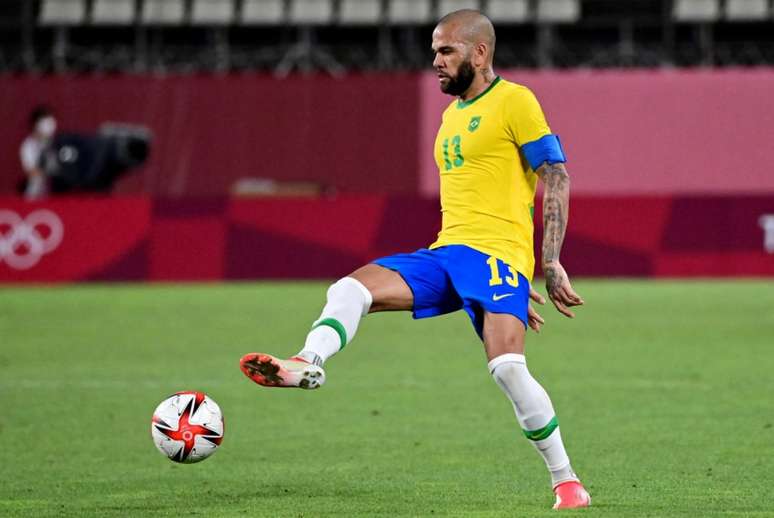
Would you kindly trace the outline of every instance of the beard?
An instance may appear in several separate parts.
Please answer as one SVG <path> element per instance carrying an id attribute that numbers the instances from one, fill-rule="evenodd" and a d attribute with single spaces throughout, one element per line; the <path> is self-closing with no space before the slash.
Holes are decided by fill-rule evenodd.
<path id="1" fill-rule="evenodd" d="M 469 60 L 461 62 L 455 77 L 448 76 L 448 81 L 445 85 L 441 83 L 441 89 L 443 93 L 455 96 L 460 96 L 467 91 L 472 83 L 475 76 L 475 70 Z"/>

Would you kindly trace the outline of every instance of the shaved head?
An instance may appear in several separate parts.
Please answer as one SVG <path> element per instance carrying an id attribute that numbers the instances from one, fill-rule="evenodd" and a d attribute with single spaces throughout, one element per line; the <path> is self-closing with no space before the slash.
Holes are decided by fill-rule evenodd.
<path id="1" fill-rule="evenodd" d="M 477 10 L 467 9 L 455 11 L 450 13 L 441 18 L 437 25 L 437 28 L 448 28 L 458 39 L 471 46 L 474 46 L 480 43 L 486 44 L 490 50 L 490 60 L 494 53 L 495 41 L 496 41 L 494 28 L 492 22 L 483 14 Z"/>

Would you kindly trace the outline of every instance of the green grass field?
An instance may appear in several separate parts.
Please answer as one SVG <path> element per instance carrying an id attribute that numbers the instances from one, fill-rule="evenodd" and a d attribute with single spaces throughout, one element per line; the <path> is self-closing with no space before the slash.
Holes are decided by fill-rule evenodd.
<path id="1" fill-rule="evenodd" d="M 296 351 L 321 306 L 325 283 L 264 283 L 217 285 L 88 286 L 0 290 L 0 516 L 423 516 L 554 516 L 553 499 L 544 465 L 520 433 L 509 404 L 487 372 L 483 350 L 463 313 L 417 322 L 399 313 L 368 316 L 355 341 L 327 365 L 328 382 L 319 392 L 263 389 L 245 379 L 237 366 L 242 354 L 260 349 L 286 355 Z M 575 283 L 587 303 L 573 322 L 546 308 L 547 324 L 540 336 L 532 334 L 527 345 L 531 370 L 551 394 L 573 464 L 592 494 L 593 508 L 565 514 L 593 516 L 774 516 L 774 284 L 770 281 L 678 282 L 588 280 Z M 177 465 L 160 456 L 151 442 L 149 430 L 152 409 L 169 393 L 188 389 L 207 391 L 224 409 L 227 429 L 222 447 L 211 459 L 196 465 Z"/>

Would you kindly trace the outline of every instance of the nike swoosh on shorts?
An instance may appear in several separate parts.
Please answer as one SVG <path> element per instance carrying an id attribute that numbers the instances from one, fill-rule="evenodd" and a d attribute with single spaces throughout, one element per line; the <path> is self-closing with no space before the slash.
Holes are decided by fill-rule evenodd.
<path id="1" fill-rule="evenodd" d="M 492 299 L 494 301 L 498 301 L 504 298 L 515 295 L 512 293 L 509 293 L 501 295 L 493 294 Z"/>

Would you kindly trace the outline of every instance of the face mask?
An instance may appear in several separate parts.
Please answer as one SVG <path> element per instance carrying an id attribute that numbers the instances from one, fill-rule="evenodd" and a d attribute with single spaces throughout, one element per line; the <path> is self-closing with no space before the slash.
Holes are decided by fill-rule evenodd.
<path id="1" fill-rule="evenodd" d="M 53 136 L 56 131 L 56 121 L 53 117 L 49 116 L 41 119 L 36 123 L 36 132 L 43 136 L 47 138 Z"/>

